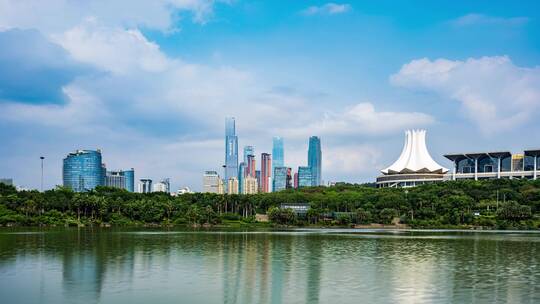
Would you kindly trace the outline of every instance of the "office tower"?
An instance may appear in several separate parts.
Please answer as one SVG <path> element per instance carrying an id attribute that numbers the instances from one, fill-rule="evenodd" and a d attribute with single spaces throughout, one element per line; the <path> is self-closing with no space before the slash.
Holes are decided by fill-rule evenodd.
<path id="1" fill-rule="evenodd" d="M 244 180 L 245 180 L 246 174 L 247 173 L 246 168 L 246 164 L 245 162 L 241 162 L 239 165 L 238 179 L 239 183 L 239 192 L 242 193 L 243 193 Z"/>
<path id="2" fill-rule="evenodd" d="M 11 186 L 13 186 L 13 179 L 9 178 L 0 178 L 0 183 L 3 184 Z"/>
<path id="3" fill-rule="evenodd" d="M 68 154 L 63 160 L 63 185 L 71 189 L 76 192 L 88 191 L 94 189 L 95 187 L 104 185 L 104 180 L 105 172 L 103 172 L 104 166 L 102 163 L 102 156 L 100 150 L 78 150 Z"/>
<path id="4" fill-rule="evenodd" d="M 248 176 L 255 177 L 256 165 L 255 156 L 253 155 L 248 155 L 247 158 L 246 168 L 246 172 L 245 176 Z"/>
<path id="5" fill-rule="evenodd" d="M 141 193 L 151 193 L 152 191 L 152 180 L 147 178 L 144 178 L 139 180 L 138 188 L 138 192 Z"/>
<path id="6" fill-rule="evenodd" d="M 130 192 L 134 192 L 134 170 L 132 167 L 130 170 L 122 171 L 124 170 L 116 171 L 106 171 L 105 186 L 117 188 L 124 189 Z"/>
<path id="7" fill-rule="evenodd" d="M 322 171 L 321 173 L 322 165 L 322 158 L 321 145 L 320 138 L 316 136 L 311 136 L 309 140 L 308 157 L 308 166 L 312 168 L 312 186 L 317 186 L 321 185 L 321 181 Z"/>
<path id="8" fill-rule="evenodd" d="M 125 178 L 125 189 L 129 192 L 134 192 L 135 190 L 135 176 L 134 169 L 132 168 L 129 170 L 122 171 L 123 174 Z"/>
<path id="9" fill-rule="evenodd" d="M 273 137 L 273 144 L 272 153 L 273 157 L 271 174 L 273 174 L 275 167 L 283 167 L 284 165 L 284 147 L 283 138 L 279 137 Z"/>
<path id="10" fill-rule="evenodd" d="M 294 173 L 294 188 L 297 189 L 298 187 L 298 172 Z"/>
<path id="11" fill-rule="evenodd" d="M 256 170 L 256 174 L 257 186 L 258 192 L 261 192 L 261 170 Z"/>
<path id="12" fill-rule="evenodd" d="M 261 182 L 261 192 L 266 193 L 270 191 L 271 185 L 270 183 L 269 185 L 269 178 L 270 178 L 272 174 L 271 170 L 272 166 L 272 162 L 271 155 L 267 153 L 262 153 L 261 156 L 261 168 L 260 172 L 261 176 L 260 180 Z"/>
<path id="13" fill-rule="evenodd" d="M 107 171 L 106 173 L 105 186 L 110 187 L 122 189 L 125 189 L 126 183 L 126 179 L 124 175 L 123 176 L 122 171 Z"/>
<path id="14" fill-rule="evenodd" d="M 247 176 L 244 180 L 243 192 L 241 193 L 246 194 L 256 194 L 258 189 L 257 188 L 257 180 L 256 178 L 251 176 Z"/>
<path id="15" fill-rule="evenodd" d="M 223 192 L 223 182 L 222 180 L 216 171 L 205 171 L 205 172 L 203 176 L 203 192 L 206 193 L 215 193 L 222 194 Z"/>
<path id="16" fill-rule="evenodd" d="M 298 178 L 298 188 L 312 186 L 313 177 L 312 176 L 312 171 L 311 167 L 307 166 L 302 166 L 298 167 L 298 174 L 297 172 Z"/>
<path id="17" fill-rule="evenodd" d="M 291 189 L 292 187 L 292 170 L 291 168 L 287 168 L 286 185 L 286 189 Z"/>
<path id="18" fill-rule="evenodd" d="M 227 193 L 230 194 L 239 194 L 238 189 L 239 191 L 238 179 L 235 177 L 233 177 L 229 179 L 227 185 Z"/>
<path id="19" fill-rule="evenodd" d="M 274 168 L 273 181 L 273 190 L 274 192 L 281 191 L 286 189 L 287 179 L 287 167 L 276 167 Z"/>
<path id="20" fill-rule="evenodd" d="M 247 165 L 248 161 L 248 156 L 251 155 L 255 156 L 255 150 L 253 146 L 244 146 L 243 155 L 243 160 Z"/>
<path id="21" fill-rule="evenodd" d="M 227 117 L 225 123 L 225 180 L 227 181 L 232 178 L 236 178 L 238 174 L 238 139 L 236 135 L 235 128 L 235 117 Z"/>

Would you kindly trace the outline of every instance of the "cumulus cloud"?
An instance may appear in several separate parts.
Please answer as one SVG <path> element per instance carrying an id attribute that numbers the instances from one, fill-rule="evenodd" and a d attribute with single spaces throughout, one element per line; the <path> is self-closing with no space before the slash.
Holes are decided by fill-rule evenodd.
<path id="1" fill-rule="evenodd" d="M 497 17 L 480 14 L 471 13 L 460 17 L 451 21 L 451 24 L 461 27 L 476 25 L 490 25 L 513 26 L 517 26 L 525 24 L 529 22 L 529 18 L 525 17 L 513 17 L 509 18 Z"/>
<path id="2" fill-rule="evenodd" d="M 340 112 L 334 112 L 326 111 L 323 117 L 311 119 L 318 122 L 312 123 L 303 128 L 295 128 L 284 132 L 292 136 L 304 137 L 310 134 L 319 134 L 325 136 L 348 138 L 352 136 L 369 136 L 382 135 L 409 128 L 426 126 L 434 123 L 434 118 L 428 114 L 417 112 L 403 112 L 377 111 L 372 103 L 364 102 L 349 107 Z"/>
<path id="3" fill-rule="evenodd" d="M 490 133 L 497 130 L 514 128 L 527 122 L 537 115 L 540 104 L 540 67 L 528 68 L 516 66 L 508 56 L 494 57 L 470 58 L 464 61 L 443 59 L 431 60 L 426 58 L 414 60 L 402 66 L 400 71 L 390 77 L 391 84 L 411 89 L 435 92 L 442 97 L 460 102 L 463 114 L 480 128 L 484 133 Z"/>
<path id="4" fill-rule="evenodd" d="M 348 4 L 346 4 L 326 3 L 326 4 L 319 6 L 311 6 L 302 11 L 302 15 L 303 14 L 307 16 L 318 15 L 333 15 L 345 13 L 351 10 L 351 6 Z"/>
<path id="5" fill-rule="evenodd" d="M 145 27 L 165 31 L 174 30 L 177 16 L 177 12 L 191 12 L 193 22 L 204 23 L 212 16 L 214 4 L 218 2 L 228 2 L 226 1 L 204 0 L 142 0 L 138 1 L 122 0 L 111 1 L 103 0 L 86 1 L 54 0 L 43 1 L 39 0 L 25 0 L 21 1 L 5 0 L 0 0 L 0 29 L 20 28 L 24 29 L 35 28 L 47 33 L 56 32 L 62 32 L 79 24 L 82 19 L 94 18 L 106 26 L 131 28 L 138 27 Z"/>

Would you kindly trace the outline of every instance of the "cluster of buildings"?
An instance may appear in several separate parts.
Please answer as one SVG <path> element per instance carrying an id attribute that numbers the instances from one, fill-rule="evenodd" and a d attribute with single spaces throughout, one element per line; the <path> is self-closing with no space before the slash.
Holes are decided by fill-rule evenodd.
<path id="1" fill-rule="evenodd" d="M 167 178 L 153 184 L 152 179 L 144 178 L 140 179 L 137 185 L 137 189 L 135 189 L 135 172 L 133 168 L 126 170 L 108 171 L 102 160 L 102 154 L 100 149 L 96 150 L 78 150 L 67 155 L 63 160 L 63 186 L 71 189 L 76 192 L 85 192 L 94 189 L 98 186 L 106 186 L 115 188 L 124 189 L 130 192 L 148 193 L 153 192 L 163 192 L 170 193 L 170 180 Z"/>
<path id="2" fill-rule="evenodd" d="M 434 161 L 427 150 L 425 130 L 407 130 L 404 147 L 400 156 L 392 165 L 382 170 L 382 175 L 376 178 L 377 187 L 412 187 L 423 184 L 452 180 L 469 179 L 478 180 L 487 179 L 514 178 L 537 179 L 540 171 L 540 149 L 526 150 L 522 153 L 513 154 L 508 151 L 501 151 L 466 153 L 450 154 L 443 155 L 452 162 L 452 170 L 443 167 Z"/>
<path id="3" fill-rule="evenodd" d="M 286 166 L 284 160 L 284 142 L 282 137 L 273 137 L 272 153 L 261 153 L 259 160 L 261 166 L 257 167 L 255 148 L 249 145 L 243 148 L 243 157 L 239 163 L 238 137 L 236 133 L 235 118 L 229 116 L 225 121 L 225 161 L 223 178 L 215 171 L 205 171 L 203 177 L 203 192 L 223 194 L 244 194 L 265 193 L 286 190 L 284 189 L 312 186 L 318 186 L 322 184 L 322 155 L 320 138 L 316 136 L 309 137 L 308 158 L 308 166 L 299 166 L 294 175 L 291 168 Z"/>

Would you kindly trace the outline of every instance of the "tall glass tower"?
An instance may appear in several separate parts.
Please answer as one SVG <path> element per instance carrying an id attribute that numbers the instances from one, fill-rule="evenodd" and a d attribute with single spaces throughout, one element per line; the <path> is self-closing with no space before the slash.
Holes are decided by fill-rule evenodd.
<path id="1" fill-rule="evenodd" d="M 322 158 L 321 145 L 320 138 L 316 136 L 311 136 L 309 140 L 308 157 L 308 167 L 310 167 L 312 172 L 312 186 L 317 186 L 321 185 L 321 181 L 322 171 L 321 173 Z"/>
<path id="2" fill-rule="evenodd" d="M 284 147 L 283 138 L 281 137 L 273 137 L 272 159 L 272 175 L 276 167 L 283 167 L 284 165 Z"/>
<path id="3" fill-rule="evenodd" d="M 78 150 L 72 153 L 69 153 L 63 161 L 63 185 L 71 189 L 76 192 L 82 192 L 91 190 L 98 186 L 102 186 L 105 185 L 105 168 L 102 162 L 101 150 L 92 151 L 94 150 Z"/>
<path id="4" fill-rule="evenodd" d="M 247 165 L 248 161 L 248 156 L 251 155 L 255 156 L 255 150 L 253 146 L 244 146 L 243 155 L 243 160 Z"/>
<path id="5" fill-rule="evenodd" d="M 238 177 L 238 138 L 235 131 L 235 117 L 227 117 L 225 121 L 225 178 L 227 183 L 229 179 Z"/>

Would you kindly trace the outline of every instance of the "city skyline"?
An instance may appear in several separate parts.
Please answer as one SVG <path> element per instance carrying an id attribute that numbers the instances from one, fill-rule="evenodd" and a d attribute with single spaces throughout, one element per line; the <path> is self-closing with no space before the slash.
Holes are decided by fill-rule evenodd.
<path id="1" fill-rule="evenodd" d="M 67 152 L 82 148 L 101 147 L 114 169 L 135 167 L 138 176 L 155 178 L 172 177 L 172 189 L 187 186 L 201 192 L 201 171 L 207 168 L 221 169 L 223 162 L 223 116 L 235 116 L 241 136 L 238 146 L 255 145 L 258 158 L 263 151 L 271 153 L 273 135 L 285 138 L 286 165 L 294 169 L 305 165 L 306 138 L 312 135 L 320 136 L 325 146 L 322 163 L 325 181 L 369 182 L 386 166 L 399 156 L 403 130 L 414 128 L 429 129 L 430 151 L 435 161 L 448 168 L 453 165 L 443 154 L 473 151 L 520 151 L 538 148 L 540 126 L 535 120 L 540 110 L 540 52 L 539 33 L 540 3 L 533 1 L 514 3 L 508 1 L 433 3 L 414 1 L 347 1 L 326 5 L 331 2 L 295 1 L 291 3 L 243 1 L 204 1 L 139 3 L 120 2 L 114 11 L 100 6 L 82 7 L 68 1 L 49 2 L 30 0 L 23 2 L 5 0 L 0 13 L 0 136 L 1 146 L 0 176 L 13 179 L 15 184 L 32 189 L 40 189 L 40 156 L 44 156 L 44 190 L 62 184 L 62 159 Z"/>

